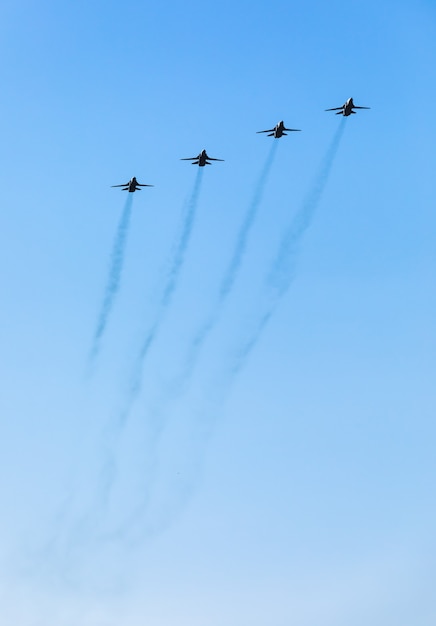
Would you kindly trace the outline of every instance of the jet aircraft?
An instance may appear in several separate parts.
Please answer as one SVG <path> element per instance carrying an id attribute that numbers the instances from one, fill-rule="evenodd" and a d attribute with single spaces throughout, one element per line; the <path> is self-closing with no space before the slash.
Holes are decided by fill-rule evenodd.
<path id="1" fill-rule="evenodd" d="M 187 160 L 192 161 L 192 165 L 197 165 L 201 167 L 206 165 L 212 164 L 208 161 L 225 161 L 222 159 L 220 159 L 209 157 L 205 149 L 203 149 L 200 154 L 195 157 L 189 158 L 184 158 L 179 160 Z"/>
<path id="2" fill-rule="evenodd" d="M 286 128 L 284 125 L 283 119 L 272 129 L 260 131 L 257 131 L 257 133 L 268 133 L 268 136 L 274 136 L 275 138 L 279 138 L 284 135 L 285 137 L 288 133 L 283 131 L 301 132 L 300 131 L 300 129 L 294 129 Z"/>
<path id="3" fill-rule="evenodd" d="M 143 184 L 139 184 L 137 181 L 136 177 L 132 177 L 127 183 L 120 185 L 115 185 L 111 187 L 121 187 L 124 189 L 121 189 L 132 193 L 136 191 L 141 190 L 140 187 L 151 187 L 154 185 Z"/>
<path id="4" fill-rule="evenodd" d="M 354 105 L 353 98 L 349 98 L 344 104 L 343 106 L 334 108 L 327 109 L 326 111 L 337 111 L 336 115 L 340 115 L 341 114 L 344 116 L 348 116 L 357 113 L 352 109 L 370 109 L 370 107 L 366 107 L 358 106 Z"/>

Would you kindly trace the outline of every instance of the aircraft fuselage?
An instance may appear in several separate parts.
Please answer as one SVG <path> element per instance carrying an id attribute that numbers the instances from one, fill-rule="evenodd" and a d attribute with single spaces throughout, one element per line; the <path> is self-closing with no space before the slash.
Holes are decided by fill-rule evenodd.
<path id="1" fill-rule="evenodd" d="M 346 116 L 348 116 L 352 114 L 354 105 L 353 98 L 349 98 L 344 105 L 343 115 Z"/>
<path id="2" fill-rule="evenodd" d="M 283 135 L 284 129 L 284 123 L 285 122 L 281 121 L 275 126 L 274 131 L 274 138 L 279 138 Z"/>
<path id="3" fill-rule="evenodd" d="M 199 160 L 198 165 L 201 167 L 205 166 L 207 159 L 207 154 L 205 150 L 204 151 L 203 149 L 198 158 Z"/>
<path id="4" fill-rule="evenodd" d="M 142 187 L 151 187 L 154 185 L 142 184 L 138 183 L 136 177 L 132 177 L 127 183 L 118 185 L 112 185 L 112 187 L 121 187 L 123 191 L 127 191 L 130 193 L 132 193 L 138 190 Z"/>
<path id="5" fill-rule="evenodd" d="M 128 192 L 130 193 L 136 191 L 137 187 L 137 181 L 136 177 L 133 177 L 129 182 L 128 188 Z"/>

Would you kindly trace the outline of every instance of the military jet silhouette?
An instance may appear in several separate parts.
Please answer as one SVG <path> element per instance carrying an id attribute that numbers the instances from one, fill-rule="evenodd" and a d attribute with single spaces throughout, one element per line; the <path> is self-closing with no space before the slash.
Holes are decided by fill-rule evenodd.
<path id="1" fill-rule="evenodd" d="M 284 123 L 282 119 L 275 127 L 271 129 L 261 131 L 257 131 L 257 133 L 268 133 L 268 136 L 274 136 L 275 138 L 279 138 L 284 135 L 285 137 L 288 133 L 284 131 L 293 132 L 300 132 L 300 129 L 296 129 L 286 128 L 284 125 Z"/>
<path id="2" fill-rule="evenodd" d="M 200 154 L 195 157 L 189 158 L 184 158 L 179 160 L 187 160 L 192 161 L 192 165 L 197 165 L 201 167 L 212 164 L 208 161 L 225 161 L 222 159 L 220 159 L 209 157 L 205 149 L 203 149 Z"/>
<path id="3" fill-rule="evenodd" d="M 132 193 L 136 191 L 141 190 L 140 187 L 153 187 L 153 185 L 143 184 L 139 184 L 137 181 L 136 177 L 132 177 L 127 183 L 120 185 L 114 185 L 111 187 L 121 187 L 124 189 L 121 189 Z"/>
<path id="4" fill-rule="evenodd" d="M 370 109 L 370 107 L 366 107 L 358 106 L 354 105 L 353 98 L 349 98 L 341 107 L 331 108 L 325 111 L 337 111 L 336 115 L 348 116 L 355 113 L 354 109 Z"/>

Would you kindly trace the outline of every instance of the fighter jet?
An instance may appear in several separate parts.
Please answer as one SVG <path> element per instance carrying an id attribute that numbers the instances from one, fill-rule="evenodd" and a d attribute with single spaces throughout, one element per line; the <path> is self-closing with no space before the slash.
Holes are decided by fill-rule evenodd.
<path id="1" fill-rule="evenodd" d="M 284 125 L 283 119 L 272 129 L 260 131 L 257 131 L 257 133 L 268 133 L 268 136 L 274 136 L 275 138 L 279 138 L 284 135 L 285 137 L 288 133 L 283 131 L 301 132 L 300 131 L 300 129 L 294 129 L 286 128 Z"/>
<path id="2" fill-rule="evenodd" d="M 192 165 L 197 165 L 201 167 L 207 165 L 205 164 L 209 165 L 212 164 L 208 161 L 225 161 L 222 159 L 220 159 L 209 157 L 205 149 L 203 149 L 200 154 L 195 157 L 189 158 L 184 158 L 179 160 L 187 160 L 192 161 Z"/>
<path id="3" fill-rule="evenodd" d="M 132 177 L 127 183 L 120 185 L 115 185 L 111 187 L 121 187 L 124 189 L 121 189 L 132 193 L 136 191 L 141 190 L 140 187 L 151 187 L 154 185 L 143 184 L 139 184 L 137 181 L 136 177 Z"/>
<path id="4" fill-rule="evenodd" d="M 366 107 L 358 106 L 354 105 L 353 98 L 349 98 L 343 106 L 334 108 L 327 109 L 326 111 L 337 111 L 336 115 L 340 115 L 341 114 L 344 116 L 348 116 L 355 113 L 356 112 L 352 109 L 370 109 L 370 107 Z"/>

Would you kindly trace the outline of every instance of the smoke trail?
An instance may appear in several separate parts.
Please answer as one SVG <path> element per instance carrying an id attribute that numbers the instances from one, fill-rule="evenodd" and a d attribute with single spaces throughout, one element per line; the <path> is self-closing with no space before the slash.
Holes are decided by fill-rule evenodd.
<path id="1" fill-rule="evenodd" d="M 256 322 L 253 330 L 239 349 L 237 353 L 232 371 L 233 375 L 239 372 L 248 356 L 257 343 L 264 329 L 279 303 L 286 293 L 294 278 L 296 257 L 299 244 L 303 236 L 310 226 L 323 194 L 338 150 L 345 126 L 345 118 L 342 119 L 329 146 L 312 189 L 306 198 L 301 208 L 294 217 L 282 240 L 281 244 L 267 276 L 266 285 L 269 295 L 265 302 L 263 310 Z"/>
<path id="2" fill-rule="evenodd" d="M 183 216 L 181 229 L 174 244 L 170 257 L 169 268 L 163 281 L 164 286 L 153 323 L 149 329 L 142 345 L 132 377 L 125 405 L 119 414 L 116 423 L 109 426 L 103 437 L 105 449 L 105 458 L 101 469 L 99 485 L 94 500 L 94 511 L 90 510 L 76 526 L 76 534 L 85 535 L 91 526 L 97 526 L 97 521 L 101 521 L 104 510 L 107 506 L 112 488 L 118 475 L 118 466 L 114 450 L 121 431 L 130 413 L 131 408 L 141 388 L 141 378 L 144 362 L 151 347 L 157 335 L 165 313 L 171 301 L 183 263 L 193 226 L 202 179 L 202 169 L 198 169 L 194 186 Z M 113 299 L 118 287 L 122 263 L 124 246 L 130 214 L 131 206 L 131 201 L 125 208 L 118 230 L 113 250 L 110 277 L 105 295 L 104 303 L 95 335 L 93 355 L 98 352 L 98 342 L 104 330 Z"/>
<path id="3" fill-rule="evenodd" d="M 117 230 L 112 250 L 109 271 L 109 275 L 97 324 L 93 339 L 92 347 L 89 358 L 91 364 L 98 354 L 100 348 L 100 344 L 112 309 L 115 297 L 119 289 L 121 273 L 123 267 L 125 246 L 132 212 L 133 194 L 128 193 L 126 201 Z"/>
<path id="4" fill-rule="evenodd" d="M 171 255 L 170 266 L 165 280 L 164 281 L 164 286 L 155 318 L 147 333 L 138 356 L 137 363 L 132 377 L 126 405 L 120 416 L 120 422 L 124 423 L 128 416 L 132 405 L 140 390 L 142 373 L 144 362 L 163 322 L 166 311 L 171 302 L 183 264 L 186 252 L 192 232 L 202 179 L 202 169 L 199 168 L 196 177 L 193 190 L 186 208 L 186 213 L 182 221 L 182 228 L 177 238 Z"/>
<path id="5" fill-rule="evenodd" d="M 149 421 L 153 428 L 151 435 L 151 441 L 148 446 L 151 452 L 148 459 L 147 484 L 142 487 L 143 496 L 137 506 L 125 519 L 115 532 L 118 537 L 126 535 L 127 531 L 138 525 L 142 526 L 145 521 L 144 515 L 148 509 L 150 497 L 151 485 L 154 481 L 157 468 L 156 443 L 165 426 L 164 412 L 164 405 L 178 396 L 192 373 L 199 353 L 209 334 L 213 329 L 219 317 L 222 307 L 232 290 L 246 250 L 248 239 L 256 217 L 266 183 L 277 152 L 277 141 L 273 141 L 257 181 L 253 196 L 240 227 L 233 252 L 222 279 L 215 305 L 193 338 L 185 363 L 183 371 L 170 387 L 166 388 L 163 396 L 157 401 Z M 153 341 L 159 327 L 163 305 L 159 309 L 160 313 L 157 317 L 147 336 L 142 348 L 140 359 L 144 359 Z M 132 383 L 130 401 L 120 418 L 121 424 L 126 420 L 133 400 L 139 392 L 140 377 L 136 377 Z M 113 474 L 114 466 L 107 465 L 106 482 L 106 489 L 111 489 L 110 485 L 115 478 Z M 168 301 L 169 295 L 175 287 L 169 281 L 162 298 L 162 303 Z M 173 270 L 170 275 L 174 275 L 174 270 L 179 264 L 173 263 Z"/>
<path id="6" fill-rule="evenodd" d="M 240 228 L 232 255 L 221 282 L 216 303 L 202 325 L 197 331 L 191 343 L 190 350 L 185 362 L 184 370 L 174 387 L 170 392 L 174 396 L 189 378 L 195 366 L 200 351 L 205 341 L 217 322 L 223 306 L 233 287 L 239 271 L 246 249 L 249 236 L 256 218 L 266 184 L 277 152 L 278 142 L 273 141 L 257 182 L 253 197 L 249 205 Z"/>
<path id="7" fill-rule="evenodd" d="M 260 338 L 263 330 L 283 297 L 286 293 L 294 277 L 296 252 L 301 239 L 311 223 L 325 188 L 337 153 L 344 128 L 343 119 L 340 124 L 328 148 L 311 191 L 308 195 L 286 231 L 266 278 L 267 297 L 263 306 L 260 310 L 253 328 L 237 350 L 232 366 L 221 381 L 213 386 L 214 397 L 206 411 L 208 419 L 205 423 L 203 410 L 197 424 L 204 432 L 200 437 L 207 437 L 207 430 L 218 416 L 218 407 L 223 402 L 229 386 Z M 239 232 L 235 249 L 221 283 L 216 307 L 194 337 L 183 374 L 171 391 L 175 397 L 179 394 L 183 385 L 191 374 L 199 351 L 218 318 L 220 308 L 232 290 L 242 260 L 250 230 L 253 223 L 267 177 L 273 161 L 275 150 L 274 145 L 263 168 L 253 199 Z M 144 488 L 142 499 L 118 527 L 113 535 L 123 539 L 130 530 L 141 528 L 144 534 L 150 531 L 144 518 L 150 504 L 153 476 L 157 471 L 156 451 L 148 460 L 148 481 Z M 153 416 L 154 427 L 153 442 L 157 439 L 164 426 L 163 421 L 156 418 L 161 417 L 162 405 Z M 172 508 L 168 513 L 168 520 L 174 513 Z M 168 388 L 164 399 L 168 400 Z"/>
<path id="8" fill-rule="evenodd" d="M 252 201 L 249 206 L 240 229 L 233 254 L 222 281 L 219 293 L 218 302 L 218 306 L 221 306 L 223 302 L 230 292 L 233 286 L 245 252 L 249 235 L 257 214 L 267 180 L 277 152 L 278 142 L 274 140 L 260 175 L 258 181 Z"/>
<path id="9" fill-rule="evenodd" d="M 113 423 L 107 429 L 103 437 L 104 453 L 105 458 L 102 465 L 99 483 L 94 500 L 94 511 L 89 511 L 83 518 L 77 526 L 77 533 L 83 534 L 84 530 L 96 525 L 96 520 L 104 518 L 104 511 L 107 507 L 113 487 L 118 475 L 118 466 L 115 449 L 121 432 L 127 421 L 134 403 L 141 389 L 142 372 L 145 360 L 159 331 L 167 309 L 171 302 L 183 264 L 193 227 L 202 179 L 202 168 L 198 168 L 192 192 L 185 206 L 180 230 L 176 237 L 170 256 L 167 270 L 162 281 L 163 286 L 154 319 L 148 330 L 140 350 L 132 375 L 124 406 Z"/>

